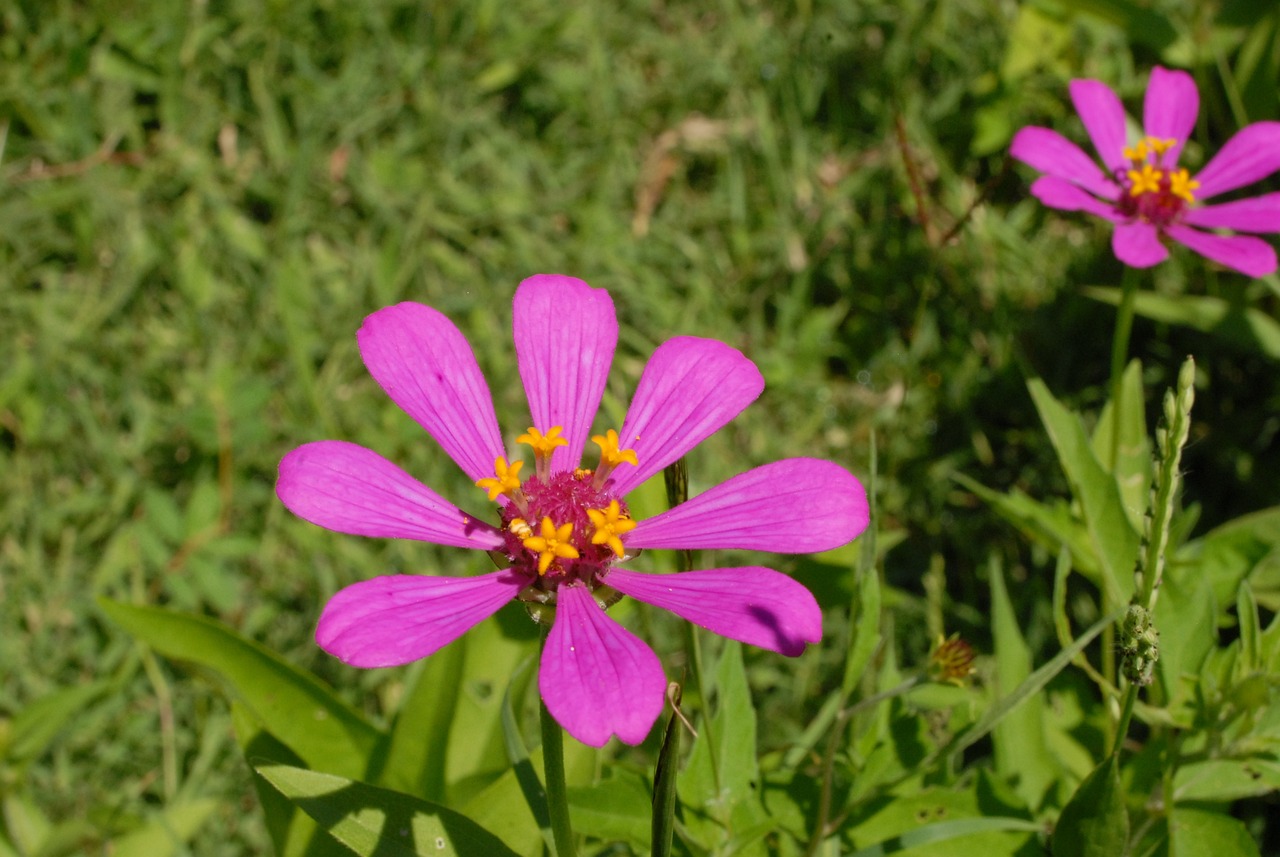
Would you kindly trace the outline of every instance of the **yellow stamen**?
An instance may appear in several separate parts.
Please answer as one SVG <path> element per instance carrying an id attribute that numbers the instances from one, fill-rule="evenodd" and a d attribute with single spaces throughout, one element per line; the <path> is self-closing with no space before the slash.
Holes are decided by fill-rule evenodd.
<path id="1" fill-rule="evenodd" d="M 550 517 L 543 517 L 541 524 L 541 535 L 524 538 L 522 542 L 524 548 L 539 553 L 538 574 L 543 576 L 557 558 L 574 559 L 579 558 L 579 551 L 571 544 L 573 526 L 570 522 L 557 528 Z"/>
<path id="2" fill-rule="evenodd" d="M 517 538 L 526 539 L 533 536 L 533 531 L 528 522 L 521 518 L 514 518 L 509 523 L 508 528 Z"/>
<path id="3" fill-rule="evenodd" d="M 602 467 L 606 466 L 611 470 L 619 464 L 625 462 L 629 463 L 634 466 L 638 466 L 638 459 L 634 449 L 619 449 L 619 436 L 615 430 L 609 429 L 606 435 L 600 435 L 592 436 L 591 440 L 601 447 L 601 461 Z"/>
<path id="4" fill-rule="evenodd" d="M 580 480 L 585 480 L 593 475 L 593 470 L 586 468 L 576 468 L 573 472 L 574 478 Z"/>
<path id="5" fill-rule="evenodd" d="M 1195 202 L 1195 198 L 1192 192 L 1200 187 L 1200 183 L 1190 177 L 1187 169 L 1180 169 L 1170 174 L 1170 192 L 1189 203 Z"/>
<path id="6" fill-rule="evenodd" d="M 1163 176 L 1162 171 L 1156 169 L 1150 164 L 1145 164 L 1141 171 L 1133 170 L 1128 171 L 1127 175 L 1132 184 L 1130 190 L 1131 195 L 1137 197 L 1147 192 L 1158 193 L 1160 189 L 1160 182 Z"/>
<path id="7" fill-rule="evenodd" d="M 545 435 L 535 427 L 530 427 L 527 432 L 517 438 L 517 443 L 530 445 L 538 458 L 549 458 L 556 447 L 569 445 L 567 439 L 559 437 L 564 427 L 554 426 Z"/>
<path id="8" fill-rule="evenodd" d="M 499 456 L 495 461 L 495 477 L 484 478 L 476 481 L 476 486 L 486 490 L 490 501 L 496 501 L 499 495 L 512 495 L 519 490 L 521 485 L 518 474 L 523 465 L 523 461 L 516 461 L 509 465 L 504 457 Z"/>
<path id="9" fill-rule="evenodd" d="M 1175 139 L 1171 138 L 1160 139 L 1156 138 L 1148 138 L 1148 142 L 1152 150 L 1158 155 L 1162 155 L 1167 151 L 1175 146 L 1177 142 Z"/>
<path id="10" fill-rule="evenodd" d="M 1135 144 L 1133 147 L 1126 147 L 1123 151 L 1124 158 L 1135 164 L 1145 161 L 1148 153 L 1148 145 L 1145 139 Z"/>
<path id="11" fill-rule="evenodd" d="M 607 544 L 619 558 L 624 557 L 624 549 L 620 536 L 635 528 L 637 523 L 621 511 L 619 503 L 615 498 L 605 510 L 588 509 L 587 513 L 596 531 L 590 540 L 593 545 Z"/>

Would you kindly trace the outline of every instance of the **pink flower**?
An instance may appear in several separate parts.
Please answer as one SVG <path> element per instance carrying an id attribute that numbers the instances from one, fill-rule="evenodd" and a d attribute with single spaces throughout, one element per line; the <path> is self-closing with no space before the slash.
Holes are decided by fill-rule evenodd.
<path id="1" fill-rule="evenodd" d="M 442 314 L 424 305 L 404 302 L 369 315 L 357 336 L 361 355 L 369 371 L 393 400 L 423 427 L 497 505 L 496 526 L 464 512 L 376 453 L 348 442 L 324 441 L 303 445 L 281 461 L 277 495 L 294 514 L 331 530 L 370 537 L 405 538 L 486 551 L 504 557 L 507 568 L 477 577 L 386 576 L 350 585 L 328 601 L 318 624 L 317 641 L 326 651 L 357 667 L 400 665 L 430 655 L 515 598 L 555 614 L 542 655 L 538 687 L 551 713 L 578 741 L 601 747 L 613 735 L 630 744 L 643 741 L 662 709 L 667 678 L 654 652 L 604 612 L 622 593 L 660 607 L 724 636 L 793 656 L 821 637 L 821 611 L 809 591 L 787 576 L 763 567 L 718 568 L 677 574 L 648 574 L 620 567 L 642 548 L 749 549 L 792 553 L 828 550 L 854 539 L 868 524 L 868 504 L 861 483 L 837 464 L 809 458 L 788 459 L 747 471 L 658 516 L 637 522 L 629 514 L 625 495 L 731 420 L 763 391 L 763 379 L 751 360 L 721 342 L 691 337 L 671 338 L 655 351 L 643 372 L 622 429 L 590 438 L 601 450 L 595 470 L 579 469 L 616 346 L 618 326 L 609 294 L 570 277 L 541 274 L 524 281 L 515 294 L 513 320 L 517 360 L 534 424 L 517 441 L 534 449 L 533 473 L 521 473 L 525 462 L 508 459 L 488 388 L 464 335 Z"/>
<path id="2" fill-rule="evenodd" d="M 1026 126 L 1016 134 L 1011 147 L 1012 156 L 1047 174 L 1034 181 L 1031 192 L 1045 205 L 1064 210 L 1081 210 L 1114 222 L 1113 251 L 1122 262 L 1133 267 L 1148 267 L 1163 261 L 1169 254 L 1159 237 L 1166 236 L 1223 265 L 1255 277 L 1275 272 L 1278 263 L 1274 249 L 1262 239 L 1203 231 L 1194 227 L 1256 233 L 1280 232 L 1280 192 L 1213 205 L 1203 205 L 1202 201 L 1261 179 L 1280 169 L 1280 121 L 1254 122 L 1234 135 L 1194 178 L 1177 161 L 1194 126 L 1200 101 L 1194 81 L 1186 72 L 1154 68 L 1144 101 L 1144 138 L 1128 145 L 1124 109 L 1116 93 L 1099 80 L 1072 80 L 1070 96 L 1106 170 L 1102 169 L 1079 148 L 1051 129 Z"/>

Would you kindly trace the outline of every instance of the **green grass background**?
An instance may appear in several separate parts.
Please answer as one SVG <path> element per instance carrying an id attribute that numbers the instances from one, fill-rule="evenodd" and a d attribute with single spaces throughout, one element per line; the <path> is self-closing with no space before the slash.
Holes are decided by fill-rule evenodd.
<path id="1" fill-rule="evenodd" d="M 759 403 L 689 457 L 694 489 L 787 454 L 825 455 L 864 475 L 877 434 L 882 545 L 903 662 L 919 662 L 939 617 L 984 648 L 987 557 L 1005 558 L 1032 645 L 1049 643 L 1045 561 L 948 476 L 954 472 L 1046 497 L 1066 491 L 1023 384 L 1033 374 L 1086 410 L 1103 398 L 1113 310 L 1080 296 L 1080 285 L 1119 283 L 1103 225 L 1045 211 L 1025 193 L 1031 175 L 1005 162 L 1008 139 L 1021 124 L 1051 124 L 1084 141 L 1064 95 L 1072 75 L 1107 79 L 1136 110 L 1151 64 L 1191 67 L 1205 96 L 1192 162 L 1244 122 L 1276 117 L 1277 14 L 1265 4 L 942 1 L 614 3 L 68 2 L 10 0 L 0 13 L 0 676 L 0 715 L 13 716 L 53 690 L 104 678 L 111 685 L 73 720 L 50 751 L 13 773 L 49 819 L 87 818 L 83 842 L 100 842 L 181 795 L 217 798 L 216 821 L 189 847 L 199 855 L 263 853 L 268 842 L 221 697 L 200 677 L 150 657 L 95 610 L 98 595 L 212 614 L 325 678 L 375 716 L 395 703 L 400 674 L 348 670 L 315 648 L 310 634 L 323 601 L 340 586 L 385 571 L 479 572 L 487 561 L 428 546 L 337 537 L 291 517 L 272 493 L 279 457 L 304 441 L 338 437 L 372 447 L 465 505 L 483 499 L 363 371 L 353 337 L 364 315 L 400 299 L 426 302 L 450 314 L 474 344 L 508 435 L 527 425 L 509 336 L 511 292 L 525 275 L 561 271 L 611 290 L 623 327 L 605 412 L 616 426 L 648 352 L 680 332 L 724 339 L 758 362 L 769 386 Z M 1153 390 L 1168 385 L 1183 354 L 1195 352 L 1203 371 L 1187 488 L 1204 527 L 1273 502 L 1280 395 L 1274 361 L 1241 339 L 1138 321 L 1134 346 Z M 767 744 L 802 729 L 837 654 L 812 651 L 793 675 L 765 657 L 751 661 Z M 1178 249 L 1143 287 L 1214 296 L 1276 312 L 1276 281 L 1249 283 Z M 847 604 L 848 581 L 791 558 L 775 564 L 804 575 L 827 605 Z M 945 569 L 946 586 L 927 597 L 921 581 L 928 568 Z M 847 618 L 833 610 L 827 630 L 842 635 Z"/>

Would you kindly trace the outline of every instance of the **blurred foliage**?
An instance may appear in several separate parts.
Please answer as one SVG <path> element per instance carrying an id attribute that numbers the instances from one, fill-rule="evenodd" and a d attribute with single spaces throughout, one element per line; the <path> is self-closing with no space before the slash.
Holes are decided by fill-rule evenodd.
<path id="1" fill-rule="evenodd" d="M 1055 541 L 1038 530 L 1029 543 L 978 496 L 978 487 L 1052 503 L 1066 517 L 1073 485 L 1041 423 L 1048 396 L 1100 423 L 1113 313 L 1100 290 L 1120 279 L 1100 225 L 1040 208 L 1003 153 L 1018 126 L 1043 123 L 1085 140 L 1064 96 L 1071 76 L 1104 78 L 1134 107 L 1153 63 L 1190 68 L 1202 89 L 1201 121 L 1187 160 L 1198 165 L 1242 123 L 1280 117 L 1280 10 L 1266 0 L 1042 0 L 556 4 L 200 0 L 184 4 L 10 0 L 0 8 L 0 332 L 9 349 L 0 369 L 0 642 L 0 832 L 17 853 L 261 854 L 283 838 L 253 807 L 279 799 L 243 763 L 241 743 L 285 767 L 303 762 L 257 712 L 227 708 L 213 673 L 174 668 L 104 619 L 95 596 L 204 615 L 339 689 L 333 704 L 394 741 L 401 710 L 427 672 L 460 688 L 452 708 L 423 714 L 443 731 L 406 751 L 412 761 L 448 753 L 448 764 L 415 787 L 476 819 L 520 795 L 503 742 L 501 699 L 535 632 L 514 606 L 451 653 L 405 671 L 355 672 L 319 652 L 310 638 L 322 602 L 345 583 L 386 571 L 479 572 L 488 560 L 428 546 L 338 537 L 291 518 L 271 490 L 279 457 L 303 441 L 338 437 L 372 447 L 459 502 L 476 492 L 363 372 L 353 334 L 369 311 L 399 300 L 425 301 L 452 316 L 474 344 L 508 434 L 520 432 L 525 411 L 509 337 L 509 298 L 518 280 L 538 271 L 569 273 L 611 290 L 623 327 L 605 412 L 616 423 L 651 348 L 676 332 L 713 336 L 745 350 L 769 383 L 759 403 L 689 457 L 694 492 L 752 465 L 804 451 L 868 473 L 873 432 L 877 440 L 878 551 L 773 561 L 811 585 L 827 610 L 828 640 L 796 661 L 746 655 L 762 754 L 742 806 L 764 803 L 791 842 L 808 843 L 824 799 L 849 848 L 867 848 L 928 820 L 1054 818 L 1106 749 L 1099 691 L 1077 672 L 1058 673 L 1043 699 L 1046 798 L 1015 777 L 1007 727 L 968 751 L 995 764 L 971 768 L 955 793 L 912 770 L 933 751 L 1059 648 L 1053 617 Z M 1244 282 L 1180 251 L 1150 275 L 1134 336 L 1137 394 L 1170 386 L 1184 354 L 1201 366 L 1172 586 L 1225 636 L 1184 646 L 1182 662 L 1205 683 L 1183 713 L 1253 740 L 1261 654 L 1242 651 L 1241 580 L 1276 566 L 1276 526 L 1273 505 L 1280 413 L 1273 333 L 1280 282 Z M 826 749 L 823 729 L 847 702 L 890 689 L 926 661 L 931 637 L 959 630 L 981 653 L 977 688 L 891 699 L 851 721 L 848 746 Z M 1252 835 L 1277 849 L 1272 768 L 1241 786 L 1206 753 L 1178 787 L 1201 800 L 1231 802 Z M 725 817 L 686 818 L 684 846 L 728 847 L 733 806 Z M 1077 628 L 1098 618 L 1087 559 L 1063 597 Z M 619 795 L 640 788 L 651 744 L 610 769 Z M 1203 831 L 1225 817 L 1188 805 L 1161 829 Z M 636 843 L 634 820 L 608 816 L 587 831 Z M 1209 607 L 1179 561 L 1216 568 Z M 680 783 L 684 801 L 705 784 L 695 744 Z M 1035 843 L 1013 823 L 971 841 Z M 1123 776 L 1158 778 L 1156 747 Z M 1278 606 L 1273 589 L 1258 588 L 1259 627 Z M 851 618 L 850 604 L 885 635 L 878 647 Z M 420 771 L 388 771 L 383 784 L 405 790 Z M 952 849 L 966 827 L 931 830 Z M 673 646 L 659 651 L 674 672 L 685 656 Z M 571 762 L 589 782 L 593 758 Z"/>

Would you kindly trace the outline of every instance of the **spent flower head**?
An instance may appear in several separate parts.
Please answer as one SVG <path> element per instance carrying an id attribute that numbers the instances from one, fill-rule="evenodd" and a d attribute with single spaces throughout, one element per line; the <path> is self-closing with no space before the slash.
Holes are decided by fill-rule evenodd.
<path id="1" fill-rule="evenodd" d="M 496 507 L 492 523 L 462 510 L 371 450 L 343 441 L 311 442 L 286 455 L 280 466 L 277 495 L 294 514 L 330 530 L 372 537 L 406 538 L 491 552 L 506 567 L 474 578 L 395 574 L 359 582 L 339 591 L 322 611 L 316 638 L 324 650 L 357 667 L 384 667 L 412 662 L 438 650 L 515 598 L 552 623 L 540 661 L 539 690 L 550 712 L 578 740 L 599 747 L 613 735 L 628 743 L 642 742 L 661 711 L 667 682 L 657 655 L 604 611 L 624 595 L 661 607 L 718 634 L 792 656 L 821 637 L 821 612 L 811 593 L 790 577 L 761 566 L 718 568 L 674 574 L 650 574 L 621 567 L 641 549 L 749 549 L 794 553 L 831 549 L 856 538 L 870 520 L 865 491 L 854 477 L 835 463 L 809 458 L 787 459 L 747 471 L 653 518 L 635 520 L 625 496 L 728 422 L 760 394 L 764 381 L 752 361 L 722 342 L 685 336 L 669 339 L 654 352 L 643 372 L 622 427 L 590 435 L 616 346 L 618 327 L 609 294 L 570 277 L 543 274 L 523 281 L 514 297 L 513 322 L 518 368 L 529 401 L 531 424 L 516 440 L 534 454 L 532 474 L 504 446 L 488 388 L 465 337 L 441 312 L 413 302 L 387 307 L 369 316 L 357 336 L 365 366 L 392 399 L 427 431 Z M 580 467 L 588 438 L 600 449 L 594 469 Z"/>
<path id="2" fill-rule="evenodd" d="M 1209 205 L 1203 201 L 1267 177 L 1280 168 L 1280 121 L 1257 122 L 1242 129 L 1194 176 L 1178 162 L 1196 122 L 1200 98 L 1193 78 L 1185 72 L 1155 67 L 1145 94 L 1142 135 L 1134 141 L 1127 134 L 1124 107 L 1115 92 L 1101 81 L 1081 79 L 1071 81 L 1069 94 L 1101 161 L 1102 167 L 1071 141 L 1047 127 L 1024 127 L 1014 136 L 1010 155 L 1046 174 L 1034 181 L 1031 191 L 1044 204 L 1057 209 L 1084 211 L 1113 222 L 1112 248 L 1117 258 L 1131 267 L 1146 268 L 1165 260 L 1169 254 L 1161 238 L 1171 239 L 1216 262 L 1250 276 L 1268 275 L 1277 269 L 1276 251 L 1264 240 L 1246 235 L 1229 235 L 1205 230 L 1263 233 L 1280 232 L 1280 192 Z"/>

